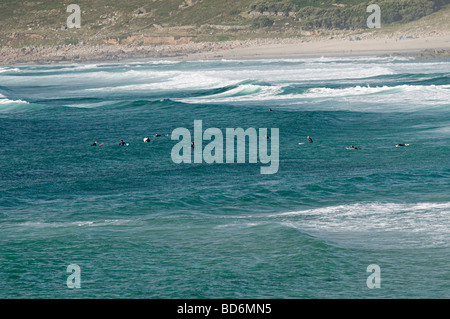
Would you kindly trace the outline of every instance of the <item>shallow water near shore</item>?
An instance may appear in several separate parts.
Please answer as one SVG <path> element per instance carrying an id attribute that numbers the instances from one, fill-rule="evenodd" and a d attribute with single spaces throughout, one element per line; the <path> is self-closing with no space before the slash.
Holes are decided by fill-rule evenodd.
<path id="1" fill-rule="evenodd" d="M 419 61 L 402 57 L 344 57 L 332 58 L 199 61 L 159 61 L 136 63 L 0 67 L 0 129 L 2 140 L 0 156 L 0 298 L 450 298 L 450 279 L 448 269 L 450 250 L 450 62 L 446 60 Z M 180 126 L 193 132 L 194 120 L 202 120 L 203 128 L 254 128 L 279 128 L 279 172 L 268 175 L 260 174 L 261 163 L 219 164 L 175 164 L 170 155 L 176 142 L 169 135 Z M 81 289 L 69 289 L 66 284 L 69 264 L 78 264 L 81 270 Z M 366 282 L 370 264 L 378 264 L 381 270 L 381 289 L 369 289 Z M 398 143 L 409 143 L 408 147 L 394 147 Z M 347 150 L 352 143 L 361 150 Z M 118 146 L 121 139 L 130 145 Z M 89 146 L 96 141 L 103 146 Z M 151 143 L 142 142 L 147 135 Z"/>

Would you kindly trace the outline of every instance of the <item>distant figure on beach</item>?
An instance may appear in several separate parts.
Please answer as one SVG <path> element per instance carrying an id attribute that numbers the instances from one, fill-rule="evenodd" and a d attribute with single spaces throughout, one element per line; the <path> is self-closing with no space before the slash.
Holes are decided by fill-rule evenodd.
<path id="1" fill-rule="evenodd" d="M 310 143 L 313 143 L 313 141 L 311 137 L 309 136 L 307 136 L 307 140 L 308 139 Z"/>
<path id="2" fill-rule="evenodd" d="M 125 143 L 122 139 L 119 144 L 120 146 L 124 146 L 125 144 Z"/>
<path id="3" fill-rule="evenodd" d="M 398 143 L 397 145 L 396 143 L 396 147 L 410 146 L 408 145 L 410 144 L 404 144 Z"/>
<path id="4" fill-rule="evenodd" d="M 98 145 L 96 140 L 91 146 L 97 146 Z"/>
<path id="5" fill-rule="evenodd" d="M 145 137 L 147 138 L 144 138 L 144 142 L 146 143 L 150 142 L 150 138 L 149 137 Z"/>

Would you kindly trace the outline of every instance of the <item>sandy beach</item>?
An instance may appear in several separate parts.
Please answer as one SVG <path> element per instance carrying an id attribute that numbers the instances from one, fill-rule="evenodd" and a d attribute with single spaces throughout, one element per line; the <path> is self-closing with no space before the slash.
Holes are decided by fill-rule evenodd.
<path id="1" fill-rule="evenodd" d="M 201 58 L 208 59 L 220 57 L 226 59 L 243 59 L 266 58 L 284 58 L 307 57 L 330 56 L 342 56 L 375 55 L 395 54 L 416 56 L 420 52 L 426 50 L 440 50 L 444 51 L 450 49 L 450 35 L 443 35 L 429 38 L 409 38 L 371 39 L 352 40 L 346 39 L 317 39 L 299 40 L 295 43 L 260 43 L 245 47 L 237 47 L 232 49 L 219 51 L 191 54 L 186 57 L 188 60 Z"/>
<path id="2" fill-rule="evenodd" d="M 181 44 L 164 44 L 140 46 L 128 45 L 113 45 L 109 44 L 93 46 L 83 45 L 67 45 L 48 47 L 0 48 L 0 65 L 75 63 L 121 62 L 159 60 L 164 59 L 184 61 L 189 60 L 220 59 L 253 59 L 276 58 L 317 57 L 325 56 L 398 55 L 404 55 L 422 58 L 445 58 L 450 57 L 450 32 L 421 35 L 422 36 L 397 34 L 379 37 L 368 34 L 364 36 L 350 36 L 346 35 L 322 37 L 304 37 L 300 38 L 239 40 L 223 42 L 193 42 Z"/>

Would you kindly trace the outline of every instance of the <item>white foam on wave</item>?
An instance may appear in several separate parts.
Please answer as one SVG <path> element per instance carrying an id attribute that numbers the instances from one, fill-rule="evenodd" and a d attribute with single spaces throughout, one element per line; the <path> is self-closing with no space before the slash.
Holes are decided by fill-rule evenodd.
<path id="1" fill-rule="evenodd" d="M 313 88 L 300 95 L 304 98 L 313 98 L 334 97 L 351 96 L 358 95 L 356 96 L 378 93 L 383 92 L 388 93 L 396 88 L 385 86 L 380 87 L 358 86 L 353 87 L 336 89 L 330 88 Z M 298 97 L 298 95 L 294 94 L 293 95 Z"/>
<path id="2" fill-rule="evenodd" d="M 409 112 L 434 109 L 447 110 L 444 106 L 450 105 L 450 85 L 431 85 L 427 86 L 423 85 L 401 85 L 385 89 L 378 92 L 371 92 L 367 90 L 366 94 L 354 95 L 352 94 L 337 96 L 343 92 L 335 91 L 329 93 L 328 97 L 324 91 L 320 96 L 316 94 L 315 98 L 319 100 L 323 99 L 332 98 L 337 101 L 356 103 L 364 106 L 361 111 L 371 111 L 394 112 L 396 111 Z M 313 92 L 309 97 L 315 97 Z M 384 107 L 388 104 L 388 108 Z"/>
<path id="3" fill-rule="evenodd" d="M 424 203 L 408 204 L 386 203 L 361 203 L 335 206 L 291 212 L 270 215 L 268 217 L 277 219 L 284 226 L 297 229 L 301 231 L 334 243 L 340 246 L 345 247 L 386 248 L 443 247 L 450 247 L 450 202 L 443 203 Z"/>
<path id="4" fill-rule="evenodd" d="M 177 64 L 182 63 L 182 61 L 168 60 L 154 60 L 150 61 L 142 61 L 130 62 L 126 62 L 124 65 L 123 63 L 115 64 L 116 65 L 129 67 L 131 66 L 135 67 L 139 67 L 147 65 L 173 65 Z"/>
<path id="5" fill-rule="evenodd" d="M 0 73 L 11 72 L 18 72 L 21 70 L 17 68 L 6 67 L 2 68 L 4 67 L 0 67 Z"/>
<path id="6" fill-rule="evenodd" d="M 371 88 L 359 86 L 341 89 L 321 88 L 313 88 L 302 94 L 291 94 L 279 95 L 284 92 L 281 86 L 260 86 L 252 85 L 255 89 L 249 90 L 248 94 L 241 96 L 235 96 L 234 92 L 243 92 L 251 86 L 248 85 L 243 85 L 227 92 L 208 96 L 184 99 L 181 100 L 184 102 L 198 102 L 198 101 L 215 103 L 220 102 L 236 102 L 252 100 L 258 101 L 271 100 L 293 100 L 300 99 L 323 98 L 336 97 L 353 96 L 357 96 L 389 91 L 394 89 L 393 88 L 384 86 Z M 259 93 L 264 92 L 264 95 Z"/>
<path id="7" fill-rule="evenodd" d="M 214 227 L 217 229 L 225 229 L 230 228 L 234 229 L 245 228 L 249 228 L 259 226 L 263 224 L 267 224 L 268 223 L 260 222 L 249 222 L 245 223 L 239 222 L 234 222 L 236 223 L 226 224 L 221 224 Z"/>
<path id="8" fill-rule="evenodd" d="M 321 101 L 331 100 L 344 103 L 336 103 L 336 109 L 352 110 L 357 105 L 362 105 L 361 111 L 407 111 L 407 105 L 413 105 L 409 108 L 414 111 L 419 107 L 437 107 L 448 104 L 450 92 L 448 85 L 433 86 L 409 85 L 368 87 L 363 79 L 359 85 L 346 88 L 325 88 L 320 86 L 323 82 L 350 79 L 362 79 L 386 75 L 401 74 L 408 71 L 415 62 L 395 63 L 396 57 L 352 57 L 334 58 L 324 57 L 308 59 L 277 59 L 266 61 L 264 66 L 251 64 L 247 66 L 229 64 L 188 69 L 169 66 L 182 63 L 178 61 L 152 61 L 133 65 L 128 62 L 126 69 L 113 69 L 116 64 L 111 68 L 106 68 L 102 65 L 70 65 L 68 71 L 57 74 L 33 74 L 17 77 L 7 74 L 8 82 L 11 86 L 47 86 L 51 88 L 45 94 L 58 97 L 73 87 L 77 87 L 76 91 L 68 91 L 75 96 L 79 95 L 88 96 L 102 92 L 132 93 L 136 92 L 155 93 L 171 91 L 219 89 L 234 85 L 239 87 L 221 93 L 178 100 L 187 103 L 209 103 L 277 101 L 282 106 L 302 107 L 305 103 L 313 109 L 327 107 Z M 283 88 L 307 84 L 316 81 L 316 87 L 302 93 L 283 94 Z M 445 66 L 422 63 L 418 66 L 429 66 L 430 70 L 442 72 Z M 75 76 L 69 71 L 75 69 L 92 68 L 93 72 L 88 72 Z M 303 62 L 290 65 L 277 64 L 277 61 Z M 244 84 L 249 82 L 256 83 L 269 82 L 273 85 Z M 167 67 L 152 67 L 152 64 L 169 64 Z M 386 104 L 393 105 L 387 109 Z M 2 103 L 9 103 L 5 99 Z"/>
<path id="9" fill-rule="evenodd" d="M 88 103 L 73 104 L 69 104 L 63 105 L 67 107 L 80 108 L 86 108 L 86 109 L 99 107 L 109 105 L 113 104 L 112 103 L 111 101 L 102 101 L 104 102 Z"/>
<path id="10" fill-rule="evenodd" d="M 86 89 L 86 91 L 94 91 L 119 92 L 142 91 L 156 91 L 156 92 L 188 89 L 196 90 L 218 88 L 231 85 L 236 84 L 236 81 L 228 80 L 224 80 L 220 78 L 209 76 L 203 72 L 187 72 L 166 71 L 162 72 L 144 72 L 146 77 L 146 83 L 141 83 L 125 85 Z M 136 75 L 140 72 L 136 71 L 129 71 L 128 74 L 138 73 Z"/>
<path id="11" fill-rule="evenodd" d="M 25 222 L 17 225 L 17 226 L 24 227 L 43 228 L 47 228 L 74 227 L 74 226 L 81 227 L 97 227 L 115 225 L 121 225 L 128 224 L 131 220 L 115 219 L 111 219 L 113 220 L 108 220 L 86 221 L 62 222 Z"/>
<path id="12" fill-rule="evenodd" d="M 438 108 L 449 104 L 450 98 L 450 85 L 434 86 L 409 85 L 391 86 L 378 86 L 374 87 L 366 86 L 358 86 L 343 88 L 312 88 L 302 93 L 283 94 L 283 86 L 259 86 L 260 89 L 249 90 L 247 94 L 238 95 L 233 93 L 240 91 L 244 91 L 249 87 L 245 85 L 240 85 L 239 87 L 227 92 L 206 96 L 179 99 L 179 101 L 186 103 L 218 103 L 237 102 L 260 101 L 277 101 L 278 104 L 285 105 L 301 106 L 305 103 L 309 103 L 309 107 L 327 110 L 329 106 L 321 103 L 316 103 L 312 104 L 309 102 L 320 102 L 331 100 L 344 103 L 337 103 L 334 105 L 335 109 L 358 111 L 392 112 L 397 111 L 415 111 L 419 109 Z M 353 106 L 355 105 L 347 102 L 352 102 L 358 105 L 358 109 Z M 384 107 L 388 104 L 389 108 Z"/>
<path id="13" fill-rule="evenodd" d="M 287 85 L 308 81 L 327 80 L 352 79 L 366 78 L 370 77 L 395 74 L 391 69 L 378 65 L 370 67 L 365 67 L 357 66 L 350 64 L 327 66 L 329 65 L 319 66 L 306 66 L 302 65 L 296 66 L 276 66 L 266 69 L 249 69 L 223 70 L 219 72 L 215 71 L 217 76 L 226 79 L 232 79 L 242 81 L 248 80 L 259 81 L 269 81 L 272 83 L 280 83 Z"/>
<path id="14" fill-rule="evenodd" d="M 188 103 L 208 102 L 212 103 L 217 102 L 219 103 L 224 102 L 249 101 L 257 99 L 264 100 L 268 100 L 272 99 L 282 93 L 283 91 L 281 86 L 265 86 L 249 84 L 243 84 L 224 92 L 217 94 L 213 95 L 213 98 L 210 96 L 182 99 L 174 99 L 176 100 Z"/>
<path id="15" fill-rule="evenodd" d="M 150 61 L 142 63 L 140 64 L 145 64 L 162 65 L 171 65 L 181 63 L 181 61 L 162 60 L 159 60 L 155 61 Z"/>
<path id="16" fill-rule="evenodd" d="M 103 82 L 103 87 L 93 89 L 99 91 L 121 91 L 141 89 L 156 90 L 175 88 L 176 89 L 187 89 L 218 88 L 245 81 L 269 81 L 275 84 L 281 83 L 285 85 L 312 80 L 334 80 L 352 78 L 363 78 L 382 75 L 393 74 L 394 72 L 388 68 L 378 65 L 367 67 L 347 63 L 339 66 L 311 66 L 307 67 L 303 65 L 285 66 L 269 65 L 265 70 L 254 66 L 249 68 L 235 67 L 231 66 L 224 69 L 188 70 L 165 69 L 165 70 L 147 68 L 143 69 L 134 68 L 130 70 L 114 72 L 103 68 L 85 73 L 81 76 L 75 78 L 71 72 L 75 68 L 89 68 L 93 66 L 70 66 L 68 72 L 57 74 L 47 74 L 43 70 L 41 75 L 24 75 L 19 78 L 15 77 L 8 79 L 11 84 L 34 85 L 39 85 L 44 81 L 49 85 L 57 85 L 66 84 L 72 86 L 76 84 L 84 84 L 89 88 L 90 84 L 97 86 Z"/>
<path id="17" fill-rule="evenodd" d="M 72 68 L 68 67 L 64 69 L 56 69 L 36 70 L 34 71 L 40 74 L 25 74 L 19 77 L 8 76 L 8 83 L 11 85 L 16 85 L 41 86 L 44 82 L 46 86 L 71 87 L 75 85 L 96 86 L 100 84 L 117 83 L 135 81 L 141 81 L 156 78 L 160 75 L 159 72 L 145 71 L 132 70 L 117 72 L 112 69 L 110 71 L 100 67 L 96 70 L 79 74 L 74 74 L 73 71 L 78 67 Z M 80 68 L 84 68 L 81 65 Z M 97 67 L 93 67 L 94 70 Z M 56 72 L 58 74 L 52 74 Z"/>
<path id="18" fill-rule="evenodd" d="M 9 99 L 5 96 L 0 93 L 0 105 L 18 104 L 29 104 L 29 102 L 25 101 L 18 99 L 20 100 L 11 100 Z"/>
<path id="19" fill-rule="evenodd" d="M 59 69 L 51 69 L 46 71 L 50 71 L 65 72 L 80 71 L 91 70 L 95 70 L 99 68 L 99 65 L 97 64 L 74 64 L 67 67 Z"/>
<path id="20" fill-rule="evenodd" d="M 389 100 L 393 102 L 395 98 L 394 95 L 401 96 L 401 100 L 411 100 L 419 103 L 422 101 L 431 101 L 444 104 L 448 103 L 450 95 L 450 85 L 435 86 L 435 85 L 426 86 L 420 85 L 402 85 L 393 87 L 385 86 L 380 87 L 360 86 L 334 89 L 328 88 L 313 88 L 302 94 L 301 97 L 306 98 L 315 98 L 344 97 L 368 95 L 379 93 L 389 94 Z M 293 97 L 297 97 L 299 96 L 294 94 Z"/>

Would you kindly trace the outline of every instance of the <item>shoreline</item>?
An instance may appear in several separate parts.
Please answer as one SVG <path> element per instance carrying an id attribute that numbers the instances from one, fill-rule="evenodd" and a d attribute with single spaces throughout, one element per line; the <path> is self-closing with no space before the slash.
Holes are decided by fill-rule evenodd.
<path id="1" fill-rule="evenodd" d="M 99 45 L 94 46 L 84 45 L 71 45 L 48 47 L 0 48 L 0 66 L 89 64 L 100 63 L 123 63 L 161 61 L 162 60 L 177 61 L 219 60 L 224 59 L 237 60 L 260 59 L 284 59 L 355 56 L 401 56 L 422 59 L 431 59 L 450 58 L 450 33 L 435 36 L 419 37 L 405 37 L 393 36 L 375 37 L 369 34 L 358 37 L 319 37 L 240 40 L 221 42 L 203 42 L 172 45 L 168 44 L 143 46 Z"/>
<path id="2" fill-rule="evenodd" d="M 425 59 L 430 58 L 450 58 L 450 35 L 426 38 L 407 38 L 400 40 L 396 38 L 387 39 L 379 38 L 370 38 L 352 41 L 345 39 L 315 39 L 303 41 L 299 43 L 275 44 L 264 44 L 242 48 L 237 48 L 227 51 L 211 53 L 202 53 L 192 54 L 187 57 L 187 60 L 193 60 L 201 58 L 244 59 L 298 58 L 336 57 L 353 56 L 384 56 L 388 55 L 409 56 Z"/>

